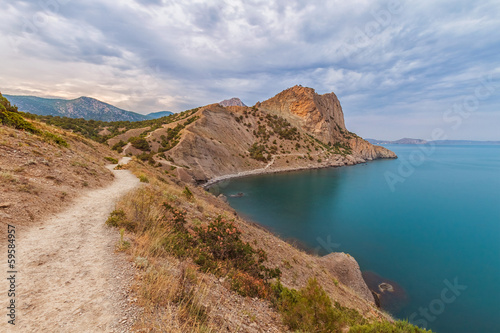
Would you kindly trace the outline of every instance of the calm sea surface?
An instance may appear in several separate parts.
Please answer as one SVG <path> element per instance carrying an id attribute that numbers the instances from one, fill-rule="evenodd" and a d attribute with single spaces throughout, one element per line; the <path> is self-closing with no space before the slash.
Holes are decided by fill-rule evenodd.
<path id="1" fill-rule="evenodd" d="M 412 322 L 441 333 L 500 333 L 500 146 L 442 146 L 386 145 L 398 155 L 400 159 L 376 161 L 354 166 L 249 177 L 222 182 L 213 187 L 210 191 L 224 193 L 232 206 L 241 214 L 267 227 L 284 238 L 292 239 L 310 250 L 325 254 L 332 251 L 349 253 L 356 258 L 370 287 L 376 289 L 381 282 L 387 282 L 395 286 L 395 292 L 381 294 L 382 306 L 398 318 L 410 318 Z M 240 192 L 244 193 L 244 197 L 229 197 Z"/>

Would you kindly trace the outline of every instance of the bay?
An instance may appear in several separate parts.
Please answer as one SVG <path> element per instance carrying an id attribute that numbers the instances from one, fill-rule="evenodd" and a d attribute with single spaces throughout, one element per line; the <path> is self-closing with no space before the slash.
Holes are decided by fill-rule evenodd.
<path id="1" fill-rule="evenodd" d="M 442 333 L 464 332 L 491 333 L 500 332 L 500 191 L 500 146 L 446 146 L 386 145 L 400 157 L 396 160 L 380 160 L 354 166 L 263 175 L 228 180 L 215 185 L 209 191 L 226 194 L 231 206 L 241 214 L 273 231 L 283 238 L 292 240 L 308 249 L 321 255 L 331 252 L 347 252 L 356 258 L 370 287 L 377 288 L 378 282 L 387 281 L 397 286 L 395 294 L 382 294 L 382 306 L 398 319 L 410 318 L 412 322 Z M 230 197 L 241 192 L 243 197 Z"/>

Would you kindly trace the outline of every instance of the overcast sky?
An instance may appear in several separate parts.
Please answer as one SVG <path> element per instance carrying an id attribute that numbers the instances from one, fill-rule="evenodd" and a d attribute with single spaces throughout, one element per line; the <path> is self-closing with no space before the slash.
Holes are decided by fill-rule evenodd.
<path id="1" fill-rule="evenodd" d="M 0 92 L 10 94 L 71 98 L 90 96 L 128 110 L 144 113 L 163 110 L 180 111 L 237 96 L 250 106 L 296 84 L 313 87 L 319 93 L 335 92 L 342 103 L 348 128 L 364 137 L 391 139 L 405 137 L 432 138 L 432 132 L 440 129 L 448 139 L 500 140 L 500 1 L 425 1 L 362 1 L 242 0 L 212 1 L 127 0 L 49 0 L 22 1 L 0 0 Z"/>

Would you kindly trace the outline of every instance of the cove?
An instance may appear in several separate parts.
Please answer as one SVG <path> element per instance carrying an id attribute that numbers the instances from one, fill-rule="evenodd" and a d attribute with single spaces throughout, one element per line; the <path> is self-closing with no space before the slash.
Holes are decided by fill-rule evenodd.
<path id="1" fill-rule="evenodd" d="M 227 180 L 210 187 L 211 192 L 225 194 L 231 206 L 244 216 L 266 227 L 283 238 L 295 240 L 310 250 L 322 255 L 332 252 L 347 252 L 358 261 L 368 284 L 373 290 L 383 281 L 395 286 L 393 293 L 382 293 L 382 307 L 399 319 L 409 318 L 414 323 L 440 333 L 469 332 L 486 333 L 500 332 L 500 205 L 500 146 L 437 146 L 423 154 L 417 152 L 423 148 L 416 145 L 386 145 L 400 157 L 396 160 L 380 160 L 354 166 L 263 175 Z M 401 172 L 401 165 L 417 156 L 425 156 L 411 172 Z M 402 176 L 398 182 L 391 184 L 387 180 L 387 174 Z M 243 197 L 230 197 L 241 192 Z"/>

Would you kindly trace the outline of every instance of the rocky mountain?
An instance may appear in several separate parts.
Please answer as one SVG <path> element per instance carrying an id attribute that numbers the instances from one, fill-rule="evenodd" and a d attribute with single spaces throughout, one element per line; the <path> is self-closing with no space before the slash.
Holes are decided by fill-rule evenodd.
<path id="1" fill-rule="evenodd" d="M 156 112 L 145 115 L 121 109 L 109 104 L 90 97 L 81 97 L 72 100 L 43 98 L 32 96 L 26 96 L 4 95 L 11 103 L 17 105 L 20 111 L 41 115 L 49 115 L 73 118 L 79 118 L 107 121 L 139 121 L 143 120 L 154 119 L 172 114 L 171 112 L 167 111 Z"/>
<path id="2" fill-rule="evenodd" d="M 252 107 L 234 106 L 223 107 L 219 104 L 212 104 L 199 109 L 180 120 L 155 129 L 136 129 L 143 134 L 144 139 L 131 137 L 138 135 L 124 133 L 107 141 L 112 146 L 118 144 L 120 140 L 128 140 L 132 142 L 123 147 L 125 153 L 140 154 L 149 153 L 150 161 L 168 170 L 173 169 L 184 180 L 190 180 L 199 183 L 212 182 L 232 176 L 334 166 L 350 165 L 380 158 L 397 158 L 393 152 L 385 148 L 373 145 L 346 129 L 341 105 L 334 93 L 319 95 L 313 89 L 296 86 L 282 92 L 274 97 Z M 132 143 L 146 140 L 141 145 Z"/>
<path id="3" fill-rule="evenodd" d="M 221 101 L 219 104 L 222 106 L 226 107 L 229 106 L 241 106 L 245 107 L 246 105 L 238 98 L 232 98 L 230 99 Z"/>
<path id="4" fill-rule="evenodd" d="M 300 86 L 296 86 L 280 93 L 274 97 L 257 105 L 262 110 L 271 114 L 286 118 L 292 125 L 302 129 L 325 143 L 334 142 L 344 139 L 344 133 L 347 131 L 345 125 L 343 111 L 337 96 L 333 93 L 318 95 L 313 89 Z"/>

